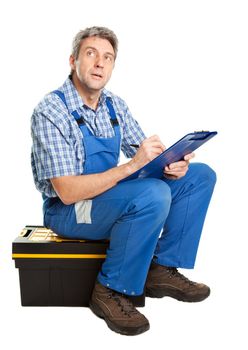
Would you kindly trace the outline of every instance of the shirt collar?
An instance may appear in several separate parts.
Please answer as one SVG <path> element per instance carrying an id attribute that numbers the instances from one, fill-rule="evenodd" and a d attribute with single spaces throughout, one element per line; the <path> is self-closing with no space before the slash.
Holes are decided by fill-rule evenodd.
<path id="1" fill-rule="evenodd" d="M 79 94 L 69 76 L 59 90 L 60 90 L 64 93 L 65 97 L 68 107 L 70 113 L 74 111 L 75 110 L 79 110 L 84 106 L 84 102 L 80 95 Z M 108 90 L 104 89 L 103 89 L 101 93 L 98 105 L 99 105 L 103 104 L 106 100 L 107 97 L 110 97 L 112 100 L 112 95 Z"/>
<path id="2" fill-rule="evenodd" d="M 105 89 L 103 89 L 101 93 L 99 101 L 99 105 L 105 102 L 106 100 L 106 98 L 111 98 L 112 101 L 112 93 L 109 91 Z"/>

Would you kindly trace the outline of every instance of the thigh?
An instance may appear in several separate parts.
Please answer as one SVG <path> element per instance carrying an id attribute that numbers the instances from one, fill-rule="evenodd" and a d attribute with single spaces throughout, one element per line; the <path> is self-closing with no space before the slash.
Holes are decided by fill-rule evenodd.
<path id="1" fill-rule="evenodd" d="M 62 236 L 72 238 L 95 239 L 105 239 L 110 237 L 111 232 L 113 225 L 117 222 L 120 217 L 127 214 L 136 205 L 139 210 L 137 203 L 142 203 L 149 202 L 152 196 L 156 196 L 160 195 L 165 185 L 162 180 L 152 179 L 137 179 L 118 184 L 114 187 L 90 200 L 85 200 L 72 205 L 65 205 L 60 201 L 47 210 L 45 214 L 45 225 L 50 228 L 56 233 Z"/>

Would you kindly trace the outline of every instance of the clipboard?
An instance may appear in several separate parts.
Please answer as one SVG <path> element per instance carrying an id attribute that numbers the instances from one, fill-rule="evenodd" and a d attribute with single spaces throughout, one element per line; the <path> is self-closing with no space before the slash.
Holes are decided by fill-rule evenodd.
<path id="1" fill-rule="evenodd" d="M 187 134 L 162 153 L 140 169 L 126 178 L 121 181 L 125 181 L 140 178 L 145 178 L 149 177 L 156 178 L 163 178 L 163 171 L 164 167 L 174 162 L 182 160 L 184 156 L 194 151 L 213 137 L 218 134 L 216 130 L 211 132 L 207 131 L 200 131 Z"/>

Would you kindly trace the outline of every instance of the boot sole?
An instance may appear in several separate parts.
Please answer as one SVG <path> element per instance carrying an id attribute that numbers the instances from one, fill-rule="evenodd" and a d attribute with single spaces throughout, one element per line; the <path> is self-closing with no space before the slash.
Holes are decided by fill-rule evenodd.
<path id="1" fill-rule="evenodd" d="M 120 334 L 124 335 L 128 335 L 132 336 L 133 335 L 137 335 L 143 333 L 148 330 L 149 330 L 150 326 L 149 324 L 146 324 L 140 327 L 122 327 L 118 326 L 109 320 L 98 305 L 95 304 L 90 301 L 89 304 L 89 306 L 92 312 L 97 316 L 102 319 L 104 319 L 108 327 L 113 331 Z"/>
<path id="2" fill-rule="evenodd" d="M 164 291 L 156 289 L 152 289 L 146 288 L 146 294 L 144 294 L 148 297 L 155 298 L 170 297 L 175 299 L 179 301 L 188 302 L 200 302 L 206 299 L 210 294 L 210 288 L 208 291 L 205 295 L 197 296 L 186 296 L 181 292 L 177 290 Z"/>

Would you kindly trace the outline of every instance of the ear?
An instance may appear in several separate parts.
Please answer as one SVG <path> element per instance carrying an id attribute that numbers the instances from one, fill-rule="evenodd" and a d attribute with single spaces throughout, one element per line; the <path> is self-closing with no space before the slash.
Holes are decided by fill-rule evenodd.
<path id="1" fill-rule="evenodd" d="M 76 61 L 74 56 L 72 54 L 69 59 L 69 61 L 71 69 L 72 70 L 74 71 L 76 69 L 75 65 L 75 61 Z"/>

